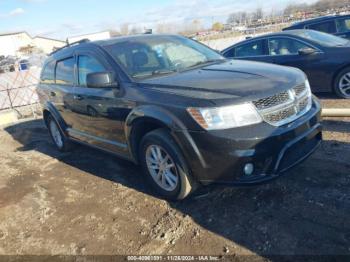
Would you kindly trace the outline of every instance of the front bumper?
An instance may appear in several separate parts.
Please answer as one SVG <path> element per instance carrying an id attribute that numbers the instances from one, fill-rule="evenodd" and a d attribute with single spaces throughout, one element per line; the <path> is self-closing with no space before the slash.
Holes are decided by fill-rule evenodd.
<path id="1" fill-rule="evenodd" d="M 191 144 L 182 145 L 184 152 L 195 178 L 204 184 L 214 183 L 221 183 L 239 185 L 247 185 L 261 183 L 275 178 L 279 176 L 284 172 L 308 157 L 317 147 L 322 142 L 321 110 L 319 102 L 315 98 L 311 110 L 293 122 L 281 127 L 274 127 L 266 123 L 262 123 L 257 125 L 227 130 L 221 130 L 206 132 L 189 132 Z M 244 174 L 244 166 L 248 163 L 254 164 L 254 172 L 250 175 Z"/>

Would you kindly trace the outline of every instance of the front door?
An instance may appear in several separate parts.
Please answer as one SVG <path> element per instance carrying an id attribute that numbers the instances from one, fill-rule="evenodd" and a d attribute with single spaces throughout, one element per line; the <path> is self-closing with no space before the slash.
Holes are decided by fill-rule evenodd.
<path id="1" fill-rule="evenodd" d="M 311 87 L 319 89 L 323 86 L 322 79 L 324 79 L 323 74 L 322 63 L 320 63 L 324 57 L 324 53 L 320 51 L 316 50 L 314 54 L 304 55 L 299 54 L 299 50 L 309 48 L 316 49 L 304 43 L 292 38 L 282 37 L 275 37 L 273 38 L 269 38 L 268 43 L 269 49 L 269 53 L 273 63 L 280 65 L 295 67 L 300 69 L 307 75 L 311 85 Z"/>
<path id="2" fill-rule="evenodd" d="M 76 109 L 74 112 L 74 123 L 70 132 L 72 136 L 90 144 L 118 153 L 125 154 L 127 151 L 127 147 L 124 134 L 123 123 L 126 116 L 123 115 L 125 111 L 123 107 L 123 96 L 119 89 L 115 88 L 91 88 L 87 87 L 86 80 L 88 74 L 93 73 L 111 71 L 111 67 L 106 61 L 93 53 L 89 52 L 81 52 L 76 53 L 77 69 L 77 84 L 74 90 L 74 101 Z"/>

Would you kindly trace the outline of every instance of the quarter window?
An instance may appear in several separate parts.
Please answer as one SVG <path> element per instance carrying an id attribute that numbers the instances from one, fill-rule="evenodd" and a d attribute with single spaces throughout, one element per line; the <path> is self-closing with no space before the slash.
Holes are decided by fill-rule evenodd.
<path id="1" fill-rule="evenodd" d="M 335 33 L 336 33 L 336 28 L 335 21 L 326 21 L 328 22 L 319 23 L 307 26 L 308 29 L 310 29 L 323 32 L 332 34 Z"/>
<path id="2" fill-rule="evenodd" d="M 296 40 L 287 38 L 270 38 L 269 41 L 269 49 L 270 55 L 274 56 L 281 55 L 290 55 L 297 54 L 300 49 L 308 48 L 308 46 Z"/>
<path id="3" fill-rule="evenodd" d="M 106 71 L 106 70 L 102 64 L 96 59 L 90 56 L 82 55 L 83 56 L 79 56 L 78 62 L 78 66 L 79 84 L 82 86 L 86 86 L 86 79 L 88 74 L 91 73 L 95 73 L 102 72 Z"/>
<path id="4" fill-rule="evenodd" d="M 232 48 L 228 50 L 224 53 L 224 56 L 230 58 L 235 57 L 235 48 Z"/>
<path id="5" fill-rule="evenodd" d="M 63 60 L 57 62 L 56 71 L 56 83 L 58 84 L 69 85 L 73 85 L 75 81 L 74 80 L 74 71 L 75 59 L 73 57 Z"/>
<path id="6" fill-rule="evenodd" d="M 236 52 L 235 56 L 238 57 L 248 57 L 259 56 L 264 55 L 264 44 L 263 40 L 258 40 L 260 41 L 254 41 L 241 46 L 236 47 Z"/>
<path id="7" fill-rule="evenodd" d="M 342 33 L 350 31 L 350 20 L 349 18 L 347 19 L 339 19 L 336 21 L 337 25 L 337 29 L 339 33 Z"/>

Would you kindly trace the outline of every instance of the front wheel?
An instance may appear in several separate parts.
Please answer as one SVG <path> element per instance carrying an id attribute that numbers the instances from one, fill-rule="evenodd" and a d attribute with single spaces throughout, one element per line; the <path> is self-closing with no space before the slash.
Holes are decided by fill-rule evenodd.
<path id="1" fill-rule="evenodd" d="M 163 129 L 159 129 L 146 134 L 142 140 L 139 150 L 139 158 L 144 172 L 149 182 L 158 194 L 167 199 L 174 200 L 180 200 L 184 198 L 194 191 L 196 183 L 191 176 L 187 165 L 181 152 L 176 144 L 167 130 Z"/>
<path id="2" fill-rule="evenodd" d="M 347 99 L 350 99 L 350 66 L 339 73 L 335 80 L 335 84 L 334 88 L 335 92 L 339 97 Z"/>

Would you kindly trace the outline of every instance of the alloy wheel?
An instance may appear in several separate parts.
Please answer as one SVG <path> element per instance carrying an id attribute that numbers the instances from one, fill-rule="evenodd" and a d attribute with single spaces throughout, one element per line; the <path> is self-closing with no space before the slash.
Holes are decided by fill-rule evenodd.
<path id="1" fill-rule="evenodd" d="M 148 170 L 151 175 L 153 179 L 162 189 L 167 191 L 171 191 L 175 190 L 179 182 L 179 178 L 175 163 L 169 154 L 161 147 L 157 145 L 149 145 L 146 151 L 146 161 Z"/>
<path id="2" fill-rule="evenodd" d="M 345 97 L 350 98 L 350 72 L 349 72 L 345 74 L 340 78 L 338 86 L 339 90 L 344 96 Z"/>
<path id="3" fill-rule="evenodd" d="M 57 125 L 55 121 L 51 120 L 49 125 L 51 134 L 56 145 L 60 148 L 64 147 L 63 146 L 63 141 L 62 136 Z"/>

